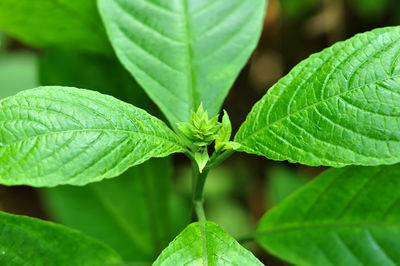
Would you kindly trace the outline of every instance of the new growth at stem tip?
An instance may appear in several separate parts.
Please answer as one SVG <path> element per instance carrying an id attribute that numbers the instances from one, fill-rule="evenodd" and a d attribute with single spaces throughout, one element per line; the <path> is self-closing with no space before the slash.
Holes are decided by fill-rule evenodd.
<path id="1" fill-rule="evenodd" d="M 218 122 L 218 114 L 210 119 L 208 118 L 208 112 L 204 110 L 202 102 L 195 113 L 193 110 L 191 113 L 191 118 L 189 122 L 176 123 L 178 128 L 186 139 L 191 143 L 192 147 L 191 149 L 194 154 L 193 157 L 197 164 L 201 173 L 209 160 L 209 156 L 207 148 L 214 140 L 215 142 L 215 153 L 219 153 L 225 149 L 231 148 L 224 142 L 228 142 L 231 136 L 232 129 L 228 114 L 225 110 L 222 118 L 222 122 Z"/>

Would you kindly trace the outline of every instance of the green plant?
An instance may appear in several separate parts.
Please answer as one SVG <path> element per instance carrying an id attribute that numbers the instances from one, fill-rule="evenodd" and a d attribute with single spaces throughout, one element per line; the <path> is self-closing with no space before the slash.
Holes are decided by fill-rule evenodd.
<path id="1" fill-rule="evenodd" d="M 24 91 L 0 101 L 0 183 L 7 185 L 28 185 L 36 187 L 50 187 L 67 184 L 86 187 L 79 191 L 69 186 L 47 191 L 48 204 L 73 225 L 75 205 L 90 210 L 95 222 L 88 217 L 81 216 L 80 230 L 105 241 L 120 253 L 78 232 L 42 221 L 1 213 L 0 261 L 4 264 L 23 264 L 28 260 L 33 264 L 116 264 L 126 262 L 147 262 L 157 255 L 154 265 L 231 265 L 260 265 L 259 260 L 213 222 L 207 221 L 203 205 L 203 190 L 209 171 L 237 151 L 313 166 L 324 165 L 333 167 L 265 214 L 253 235 L 267 251 L 292 263 L 303 265 L 395 265 L 400 262 L 399 164 L 400 160 L 400 27 L 381 28 L 355 36 L 309 57 L 273 86 L 254 107 L 232 140 L 230 122 L 227 112 L 218 123 L 221 105 L 236 77 L 255 47 L 260 34 L 266 4 L 264 0 L 178 1 L 156 1 L 98 0 L 98 6 L 108 34 L 96 22 L 97 14 L 92 1 L 23 1 L 17 6 L 10 0 L 0 2 L 0 28 L 26 42 L 39 47 L 59 47 L 52 61 L 51 51 L 41 63 L 42 69 L 47 69 L 41 80 L 51 79 L 50 71 L 66 68 L 59 60 L 78 60 L 84 71 L 95 71 L 103 64 L 108 67 L 98 78 L 119 67 L 112 57 L 106 36 L 107 34 L 119 60 L 162 111 L 171 127 L 148 112 L 110 96 L 84 89 L 56 86 L 46 86 Z M 150 159 L 164 157 L 174 153 L 184 153 L 192 161 L 193 203 L 198 221 L 188 226 L 169 244 L 171 237 L 180 227 L 176 214 L 188 208 L 178 198 L 170 201 L 168 178 L 171 174 L 169 159 Z M 68 23 L 84 29 L 69 31 L 59 39 L 62 22 L 49 23 L 39 18 L 53 8 L 57 9 L 49 16 L 62 17 L 67 13 Z M 105 55 L 104 62 L 87 55 L 74 58 L 68 54 L 75 50 Z M 103 90 L 104 83 L 81 76 L 80 83 Z M 138 86 L 124 74 L 115 78 L 124 86 Z M 132 215 L 131 204 L 142 214 L 146 213 L 147 220 L 138 220 Z M 156 237 L 139 230 L 149 223 L 156 233 Z M 122 232 L 126 235 L 122 245 L 111 237 Z M 124 195 L 135 195 L 135 202 L 126 202 Z M 127 171 L 131 175 L 93 183 L 121 175 Z M 171 216 L 164 211 L 170 207 L 177 211 Z M 69 80 L 60 70 L 58 80 Z M 98 205 L 89 194 L 95 195 L 102 206 Z M 39 25 L 48 31 L 37 31 Z M 25 19 L 16 23 L 22 15 Z"/>

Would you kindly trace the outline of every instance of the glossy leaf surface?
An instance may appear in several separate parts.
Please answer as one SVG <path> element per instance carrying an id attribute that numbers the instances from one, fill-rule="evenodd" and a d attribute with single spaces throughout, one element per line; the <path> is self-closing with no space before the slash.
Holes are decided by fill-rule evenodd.
<path id="1" fill-rule="evenodd" d="M 400 261 L 400 164 L 391 166 L 369 167 L 350 167 L 327 170 L 316 179 L 272 209 L 262 218 L 258 226 L 256 234 L 259 243 L 271 253 L 296 265 L 398 265 Z"/>
<path id="2" fill-rule="evenodd" d="M 244 248 L 235 240 L 214 223 L 210 222 L 206 222 L 205 227 L 205 236 L 202 232 L 201 224 L 199 222 L 191 224 L 179 235 L 175 239 L 161 254 L 153 265 L 155 266 L 160 265 L 165 266 L 169 265 L 173 266 L 178 265 L 238 265 L 262 265 L 253 254 Z"/>
<path id="3" fill-rule="evenodd" d="M 170 220 L 172 214 L 171 205 L 172 197 L 171 186 L 172 166 L 170 160 L 164 159 L 153 159 L 138 166 L 133 167 L 128 170 L 120 177 L 91 184 L 82 187 L 60 186 L 42 191 L 47 208 L 55 221 L 76 229 L 108 244 L 116 250 L 127 262 L 144 262 L 151 263 L 169 243 L 173 238 L 177 226 L 179 231 L 183 229 Z M 190 217 L 190 211 L 179 208 L 177 212 L 177 218 L 187 223 Z"/>
<path id="4" fill-rule="evenodd" d="M 115 177 L 130 167 L 141 163 L 152 157 L 163 157 L 175 152 L 185 151 L 175 134 L 161 121 L 140 109 L 111 97 L 92 91 L 63 87 L 41 87 L 36 89 L 28 90 L 0 101 L 0 159 L 2 163 L 0 167 L 0 183 L 8 185 L 26 184 L 33 186 L 53 186 L 61 184 L 68 184 L 81 185 L 107 178 Z"/>
<path id="5" fill-rule="evenodd" d="M 3 265 L 33 265 L 98 265 L 117 264 L 122 262 L 118 254 L 107 246 L 100 242 L 68 228 L 51 223 L 27 217 L 12 215 L 0 212 L 0 264 Z"/>
<path id="6" fill-rule="evenodd" d="M 209 0 L 194 1 L 182 0 L 159 0 L 137 1 L 117 0 L 113 1 L 105 0 L 98 0 L 99 8 L 112 44 L 120 60 L 136 79 L 165 114 L 173 126 L 178 122 L 188 122 L 190 118 L 190 111 L 197 109 L 201 101 L 211 117 L 218 113 L 223 101 L 239 72 L 246 62 L 255 47 L 261 31 L 262 23 L 266 7 L 265 0 L 221 0 L 217 1 Z"/>
<path id="7" fill-rule="evenodd" d="M 100 53 L 110 53 L 111 48 L 109 44 L 97 10 L 95 0 L 39 0 L 35 1 L 27 0 L 2 0 L 0 3 L 0 29 L 12 36 L 26 43 L 40 48 L 57 47 Z"/>
<path id="8" fill-rule="evenodd" d="M 387 27 L 360 34 L 344 42 L 340 42 L 303 61 L 268 91 L 266 95 L 255 105 L 234 139 L 242 145 L 239 150 L 264 156 L 274 160 L 285 160 L 310 165 L 343 166 L 353 164 L 366 165 L 392 164 L 400 161 L 400 27 Z"/>

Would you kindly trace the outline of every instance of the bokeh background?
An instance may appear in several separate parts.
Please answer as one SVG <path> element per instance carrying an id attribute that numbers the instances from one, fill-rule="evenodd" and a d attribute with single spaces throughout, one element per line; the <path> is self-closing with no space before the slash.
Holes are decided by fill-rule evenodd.
<path id="1" fill-rule="evenodd" d="M 260 99 L 275 82 L 289 72 L 291 68 L 311 54 L 319 51 L 339 41 L 344 40 L 358 33 L 385 26 L 398 25 L 400 21 L 400 1 L 396 0 L 269 0 L 267 15 L 262 36 L 255 52 L 235 83 L 224 105 L 231 118 L 234 131 L 238 129 L 255 102 Z M 205 193 L 207 218 L 220 225 L 230 234 L 238 239 L 267 265 L 288 265 L 262 250 L 250 239 L 256 223 L 264 213 L 293 192 L 308 182 L 324 169 L 280 162 L 273 162 L 264 158 L 243 154 L 235 154 L 221 166 L 212 171 L 207 181 Z M 41 85 L 63 85 L 94 89 L 113 95 L 136 105 L 150 107 L 152 113 L 160 115 L 159 111 L 146 97 L 138 84 L 133 80 L 113 57 L 106 57 L 94 54 L 75 53 L 68 50 L 47 49 L 43 50 L 33 48 L 4 33 L 0 30 L 0 98 L 14 94 L 20 90 L 31 88 Z M 55 221 L 64 221 L 68 225 L 74 227 L 74 223 L 83 223 L 78 219 L 88 219 L 88 228 L 93 221 L 81 215 L 85 208 L 91 208 L 90 204 L 84 203 L 89 191 L 70 191 L 70 188 L 55 190 L 44 189 L 39 190 L 23 186 L 10 187 L 0 186 L 0 210 Z M 172 203 L 177 211 L 173 213 L 176 221 L 174 229 L 176 235 L 189 222 L 193 219 L 190 206 L 191 186 L 189 159 L 179 155 L 172 158 L 173 165 L 171 169 L 173 196 Z M 103 195 L 111 198 L 119 193 L 118 188 L 108 189 L 108 195 Z M 65 195 L 76 202 L 67 202 L 61 195 Z M 81 205 L 81 209 L 68 208 L 68 204 L 75 206 Z M 63 215 L 64 210 L 70 216 L 68 221 Z M 135 182 L 126 184 L 135 186 Z M 125 200 L 136 200 L 132 197 Z"/>

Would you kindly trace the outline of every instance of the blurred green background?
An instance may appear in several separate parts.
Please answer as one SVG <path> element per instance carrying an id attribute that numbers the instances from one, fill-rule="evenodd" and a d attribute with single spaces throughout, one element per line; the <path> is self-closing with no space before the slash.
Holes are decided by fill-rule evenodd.
<path id="1" fill-rule="evenodd" d="M 151 262 L 161 249 L 193 219 L 190 203 L 191 189 L 191 172 L 188 160 L 179 154 L 170 160 L 154 160 L 150 165 L 132 169 L 121 177 L 82 188 L 62 187 L 54 189 L 39 190 L 23 186 L 15 187 L 0 186 L 0 209 L 7 212 L 26 215 L 59 222 L 75 228 L 109 243 L 129 260 L 146 263 Z M 270 0 L 261 39 L 256 50 L 234 85 L 224 105 L 231 118 L 234 131 L 238 129 L 255 102 L 262 97 L 271 86 L 301 60 L 339 41 L 347 39 L 357 33 L 380 27 L 400 24 L 400 0 Z M 323 168 L 314 168 L 281 162 L 274 162 L 258 157 L 245 154 L 235 154 L 221 166 L 210 172 L 205 191 L 207 217 L 222 226 L 228 233 L 239 240 L 267 265 L 288 265 L 278 259 L 267 254 L 249 239 L 257 220 L 269 209 L 316 176 Z M 20 90 L 43 85 L 57 85 L 72 86 L 96 90 L 109 94 L 148 110 L 159 117 L 161 113 L 142 91 L 140 87 L 112 55 L 93 52 L 78 52 L 67 47 L 54 47 L 50 49 L 38 49 L 28 46 L 4 33 L 0 31 L 0 98 L 14 94 Z M 171 193 L 164 193 L 165 186 L 171 188 Z M 157 165 L 165 170 L 157 172 Z M 157 218 L 163 223 L 153 223 Z M 98 221 L 95 227 L 92 221 Z"/>

